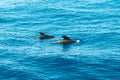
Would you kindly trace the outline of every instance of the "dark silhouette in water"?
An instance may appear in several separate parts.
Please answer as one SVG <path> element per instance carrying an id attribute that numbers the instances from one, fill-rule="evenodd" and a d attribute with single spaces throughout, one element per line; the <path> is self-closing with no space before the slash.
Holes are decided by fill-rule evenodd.
<path id="1" fill-rule="evenodd" d="M 68 44 L 76 42 L 77 41 L 72 40 L 68 37 L 64 35 L 63 37 L 62 35 L 63 39 L 64 40 L 60 40 L 52 43 L 64 44 Z"/>
<path id="2" fill-rule="evenodd" d="M 47 39 L 54 38 L 54 36 L 48 35 L 44 33 L 40 32 L 40 34 L 39 38 L 42 39 Z"/>

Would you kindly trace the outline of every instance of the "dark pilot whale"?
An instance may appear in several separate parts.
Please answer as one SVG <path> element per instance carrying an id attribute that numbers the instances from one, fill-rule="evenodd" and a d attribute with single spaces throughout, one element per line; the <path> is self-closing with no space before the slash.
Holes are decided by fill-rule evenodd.
<path id="1" fill-rule="evenodd" d="M 56 41 L 57 42 L 52 42 L 52 43 L 65 44 L 75 43 L 76 41 L 71 39 L 68 37 L 64 35 L 64 36 L 61 37 L 64 39 L 60 40 Z"/>
<path id="2" fill-rule="evenodd" d="M 54 36 L 48 35 L 44 33 L 40 32 L 39 38 L 42 39 L 47 39 L 54 38 Z"/>

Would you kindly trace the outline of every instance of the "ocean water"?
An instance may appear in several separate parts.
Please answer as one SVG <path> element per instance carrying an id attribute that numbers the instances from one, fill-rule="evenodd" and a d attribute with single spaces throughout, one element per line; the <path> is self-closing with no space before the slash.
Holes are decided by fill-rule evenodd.
<path id="1" fill-rule="evenodd" d="M 120 0 L 0 0 L 0 80 L 120 80 Z M 57 40 L 62 39 L 61 35 L 68 35 L 71 39 L 76 40 L 83 40 L 79 43 L 76 43 L 67 45 L 57 44 L 49 44 Z M 39 36 L 39 32 L 43 32 L 47 34 L 53 35 L 56 37 L 52 39 L 41 40 L 36 36 Z"/>

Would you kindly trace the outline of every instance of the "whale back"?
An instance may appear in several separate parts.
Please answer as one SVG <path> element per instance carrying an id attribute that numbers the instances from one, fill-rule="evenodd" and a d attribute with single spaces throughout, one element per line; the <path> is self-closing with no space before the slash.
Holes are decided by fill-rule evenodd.
<path id="1" fill-rule="evenodd" d="M 45 33 L 41 32 L 40 33 L 41 35 L 45 35 Z"/>
<path id="2" fill-rule="evenodd" d="M 66 36 L 62 36 L 64 40 L 72 40 L 70 38 Z"/>
<path id="3" fill-rule="evenodd" d="M 48 35 L 42 32 L 40 32 L 40 34 L 39 38 L 42 39 L 47 39 L 54 38 L 54 36 Z"/>

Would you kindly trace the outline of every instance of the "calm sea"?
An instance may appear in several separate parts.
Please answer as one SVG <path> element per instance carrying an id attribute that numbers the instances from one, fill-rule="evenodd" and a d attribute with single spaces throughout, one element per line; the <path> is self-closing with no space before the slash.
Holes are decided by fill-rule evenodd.
<path id="1" fill-rule="evenodd" d="M 120 0 L 0 0 L 0 80 L 120 80 Z M 68 35 L 71 39 L 76 40 L 82 40 L 82 42 L 67 45 L 57 44 L 49 44 L 57 40 L 62 39 L 61 35 Z M 39 32 L 43 32 L 47 34 L 53 35 L 56 37 L 52 39 L 41 40 L 37 38 Z"/>

